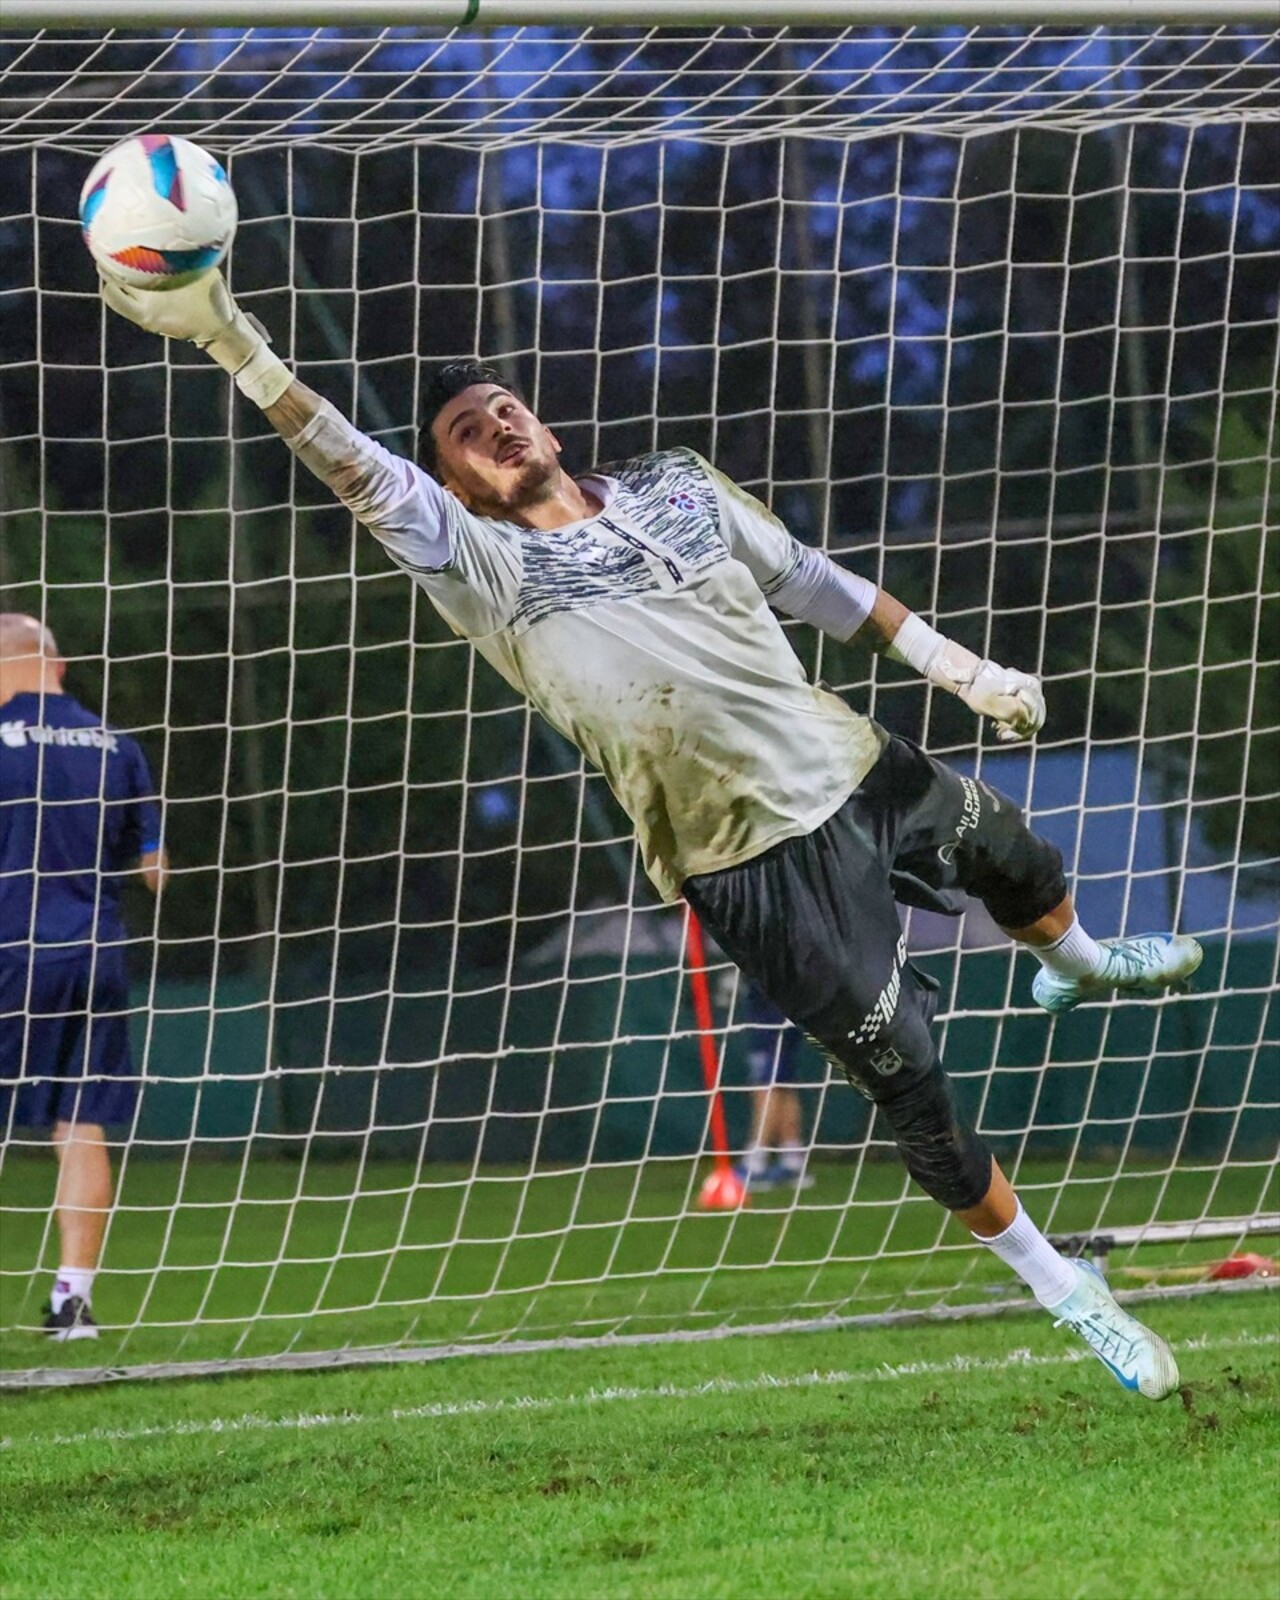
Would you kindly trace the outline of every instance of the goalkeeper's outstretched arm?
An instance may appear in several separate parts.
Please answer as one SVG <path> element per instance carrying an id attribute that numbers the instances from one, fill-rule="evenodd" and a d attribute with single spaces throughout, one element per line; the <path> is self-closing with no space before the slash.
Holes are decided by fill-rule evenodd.
<path id="1" fill-rule="evenodd" d="M 1045 723 L 1045 704 L 1039 678 L 982 658 L 937 631 L 888 592 L 840 568 L 822 552 L 801 545 L 802 555 L 787 580 L 766 590 L 771 604 L 788 614 L 806 620 L 842 641 L 854 638 L 917 671 L 932 684 L 959 697 L 978 715 L 991 718 L 1002 743 L 1031 739 Z"/>

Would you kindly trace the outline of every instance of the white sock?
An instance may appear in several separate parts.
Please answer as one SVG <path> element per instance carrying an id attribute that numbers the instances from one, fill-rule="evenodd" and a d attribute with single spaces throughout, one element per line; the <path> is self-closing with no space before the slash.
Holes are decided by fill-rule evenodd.
<path id="1" fill-rule="evenodd" d="M 759 1174 L 765 1171 L 769 1163 L 769 1152 L 758 1145 L 753 1145 L 746 1152 L 743 1159 L 743 1164 L 748 1173 Z"/>
<path id="2" fill-rule="evenodd" d="M 991 1249 L 1026 1283 L 1042 1306 L 1052 1309 L 1067 1298 L 1076 1286 L 1077 1276 L 1072 1263 L 1058 1253 L 1029 1217 L 1019 1201 L 1015 1219 L 1003 1233 L 991 1237 L 973 1236 Z"/>
<path id="3" fill-rule="evenodd" d="M 788 1143 L 780 1148 L 779 1153 L 780 1163 L 784 1170 L 791 1172 L 802 1172 L 805 1165 L 805 1152 L 803 1146 L 793 1143 Z"/>
<path id="4" fill-rule="evenodd" d="M 1077 918 L 1073 917 L 1073 921 L 1065 934 L 1052 944 L 1045 946 L 1027 946 L 1046 969 L 1067 978 L 1079 978 L 1099 973 L 1105 964 L 1106 952 L 1084 929 Z"/>
<path id="5" fill-rule="evenodd" d="M 95 1269 L 78 1268 L 59 1266 L 51 1296 L 51 1309 L 54 1314 L 58 1313 L 69 1298 L 78 1295 L 86 1305 L 90 1305 L 92 1286 L 95 1275 Z"/>

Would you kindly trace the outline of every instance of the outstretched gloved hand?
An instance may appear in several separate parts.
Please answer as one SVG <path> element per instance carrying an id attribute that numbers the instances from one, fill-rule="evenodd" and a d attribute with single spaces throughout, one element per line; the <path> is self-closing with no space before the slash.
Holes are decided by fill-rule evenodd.
<path id="1" fill-rule="evenodd" d="M 241 311 L 228 290 L 221 273 L 216 268 L 188 284 L 165 290 L 132 288 L 101 276 L 101 295 L 108 307 L 144 330 L 164 337 L 192 341 L 234 377 L 239 388 L 262 408 L 274 404 L 293 380 L 288 368 L 270 349 L 270 337 L 257 319 Z"/>

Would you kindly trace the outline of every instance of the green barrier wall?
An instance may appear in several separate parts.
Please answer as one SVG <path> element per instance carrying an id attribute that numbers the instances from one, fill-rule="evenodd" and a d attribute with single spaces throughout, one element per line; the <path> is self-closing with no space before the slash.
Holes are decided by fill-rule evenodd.
<path id="1" fill-rule="evenodd" d="M 138 1130 L 144 1140 L 212 1143 L 235 1155 L 253 1133 L 275 1148 L 345 1153 L 369 1139 L 373 1155 L 417 1155 L 425 1132 L 428 1161 L 510 1163 L 604 1161 L 695 1152 L 703 1147 L 706 1108 L 696 1043 L 691 1037 L 667 1045 L 674 1026 L 691 1027 L 689 1002 L 672 971 L 630 969 L 626 985 L 606 961 L 577 966 L 566 1005 L 560 982 L 522 987 L 504 1017 L 502 992 L 391 1001 L 378 991 L 308 998 L 303 988 L 276 1008 L 274 1042 L 269 1040 L 266 996 L 249 981 L 220 985 L 215 997 L 191 987 L 159 986 L 146 1056 L 148 1071 Z M 1280 1009 L 1266 992 L 1274 957 L 1266 942 L 1234 943 L 1228 959 L 1223 944 L 1208 946 L 1200 986 L 1236 991 L 1217 1003 L 1083 1009 L 1052 1024 L 1042 1016 L 1004 1016 L 1010 957 L 1006 950 L 968 954 L 957 972 L 954 956 L 923 962 L 941 982 L 943 1009 L 966 1012 L 948 1025 L 944 1055 L 964 1102 L 999 1148 L 1020 1145 L 1032 1125 L 1031 1151 L 1099 1155 L 1126 1143 L 1134 1152 L 1216 1162 L 1273 1148 L 1280 1137 Z M 817 1140 L 835 1146 L 863 1138 L 870 1107 L 838 1082 L 825 1094 Z M 724 1076 L 731 1140 L 741 1143 L 749 1116 L 742 1051 L 729 1042 Z M 802 1081 L 821 1084 L 828 1071 L 814 1051 L 805 1050 Z M 135 1045 L 141 1060 L 149 1019 L 138 1017 Z M 376 1067 L 385 1058 L 441 1064 Z M 269 1048 L 280 1069 L 265 1072 Z M 1016 983 L 1030 980 L 1025 960 Z"/>

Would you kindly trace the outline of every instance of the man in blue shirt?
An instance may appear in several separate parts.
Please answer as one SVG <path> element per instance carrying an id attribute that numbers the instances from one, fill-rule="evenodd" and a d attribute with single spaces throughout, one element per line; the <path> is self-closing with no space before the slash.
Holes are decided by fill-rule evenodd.
<path id="1" fill-rule="evenodd" d="M 104 1125 L 131 1121 L 136 1100 L 127 1029 L 128 994 L 124 955 L 126 936 L 120 913 L 122 874 L 137 867 L 151 892 L 159 894 L 166 866 L 154 788 L 143 753 L 131 738 L 108 728 L 62 689 L 66 666 L 48 629 L 30 616 L 0 612 L 0 1130 L 7 1139 L 14 1126 L 50 1127 L 60 1166 L 55 1204 L 62 1260 L 45 1316 L 45 1330 L 57 1340 L 97 1337 L 90 1296 L 114 1193 Z"/>

